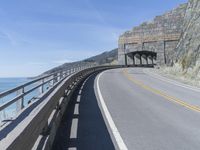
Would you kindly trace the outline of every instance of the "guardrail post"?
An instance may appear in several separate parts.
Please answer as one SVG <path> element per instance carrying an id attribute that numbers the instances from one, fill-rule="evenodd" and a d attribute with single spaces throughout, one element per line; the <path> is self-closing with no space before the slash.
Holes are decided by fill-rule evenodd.
<path id="1" fill-rule="evenodd" d="M 62 70 L 59 74 L 59 79 L 60 81 L 63 77 L 63 73 Z"/>
<path id="2" fill-rule="evenodd" d="M 57 73 L 56 72 L 53 76 L 53 85 L 58 81 L 57 77 Z"/>
<path id="3" fill-rule="evenodd" d="M 24 108 L 24 96 L 21 97 L 23 98 L 20 98 L 17 102 L 17 110 L 18 112 Z M 24 86 L 23 88 L 17 91 L 17 95 L 20 95 L 24 93 Z"/>
<path id="4" fill-rule="evenodd" d="M 69 77 L 71 70 L 72 69 L 69 69 L 67 71 Z"/>
<path id="5" fill-rule="evenodd" d="M 65 77 L 68 75 L 67 71 L 64 71 L 63 74 L 64 78 Z"/>
<path id="6" fill-rule="evenodd" d="M 57 83 L 60 79 L 60 73 L 57 73 L 57 78 L 56 76 L 57 79 Z"/>
<path id="7" fill-rule="evenodd" d="M 57 73 L 57 81 L 61 80 L 60 79 L 60 73 L 61 72 Z"/>
<path id="8" fill-rule="evenodd" d="M 62 71 L 62 78 L 66 76 L 66 71 Z"/>
<path id="9" fill-rule="evenodd" d="M 73 72 L 73 69 L 71 67 L 70 72 L 70 76 Z"/>
<path id="10" fill-rule="evenodd" d="M 70 70 L 67 70 L 66 76 L 68 76 L 70 74 Z"/>
<path id="11" fill-rule="evenodd" d="M 39 84 L 41 83 L 42 84 L 40 88 L 39 89 L 40 94 L 44 93 L 44 87 L 43 82 L 44 84 L 44 79 L 42 79 Z"/>

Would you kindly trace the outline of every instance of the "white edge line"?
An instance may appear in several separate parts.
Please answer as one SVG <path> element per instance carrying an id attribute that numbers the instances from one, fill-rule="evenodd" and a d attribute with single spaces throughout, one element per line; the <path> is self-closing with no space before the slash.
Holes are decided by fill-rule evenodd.
<path id="1" fill-rule="evenodd" d="M 179 82 L 175 80 L 170 79 L 162 76 L 156 73 L 154 73 L 146 69 L 143 70 L 144 72 L 145 73 L 156 79 L 157 79 L 170 83 L 175 85 L 181 87 L 192 90 L 196 92 L 200 92 L 200 89 L 199 88 L 184 84 L 184 83 Z"/>
<path id="2" fill-rule="evenodd" d="M 99 80 L 101 76 L 104 72 L 102 72 L 102 73 L 98 75 L 97 80 L 97 91 L 101 105 L 106 118 L 109 125 L 112 133 L 120 150 L 128 150 L 128 149 L 123 140 L 113 120 L 109 112 L 104 100 L 100 90 L 99 84 Z"/>

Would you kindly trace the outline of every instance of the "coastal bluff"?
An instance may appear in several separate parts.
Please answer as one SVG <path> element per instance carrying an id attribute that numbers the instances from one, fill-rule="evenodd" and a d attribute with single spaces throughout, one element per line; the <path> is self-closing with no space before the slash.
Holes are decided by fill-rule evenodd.
<path id="1" fill-rule="evenodd" d="M 160 64 L 168 64 L 172 63 L 170 57 L 171 59 L 171 55 L 173 55 L 173 51 L 178 43 L 180 38 L 183 31 L 183 25 L 185 13 L 187 6 L 187 4 L 181 4 L 180 6 L 162 15 L 158 16 L 156 16 L 154 20 L 150 22 L 145 22 L 139 26 L 135 27 L 130 31 L 128 31 L 123 34 L 119 37 L 118 48 L 118 55 L 119 63 L 122 64 L 124 63 L 124 55 L 127 53 L 134 51 L 152 51 L 157 53 L 157 63 Z"/>
<path id="2" fill-rule="evenodd" d="M 200 0 L 189 0 L 189 2 L 184 4 L 179 5 L 178 7 L 159 16 L 157 16 L 150 22 L 144 22 L 139 26 L 135 27 L 131 30 L 124 33 L 119 37 L 118 46 L 118 58 L 119 64 L 125 64 L 125 55 L 127 55 L 127 60 L 130 65 L 132 60 L 130 53 L 136 51 L 151 51 L 157 53 L 157 65 L 163 65 L 165 64 L 172 67 L 174 63 L 178 62 L 186 68 L 196 65 L 199 59 L 200 45 Z"/>

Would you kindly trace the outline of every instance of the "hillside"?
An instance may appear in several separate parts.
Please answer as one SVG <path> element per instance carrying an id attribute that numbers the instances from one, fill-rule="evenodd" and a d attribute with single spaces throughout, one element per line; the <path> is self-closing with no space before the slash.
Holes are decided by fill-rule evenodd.
<path id="1" fill-rule="evenodd" d="M 199 72 L 199 68 L 200 50 L 200 1 L 198 0 L 190 0 L 188 3 L 188 4 L 184 20 L 184 31 L 180 40 L 177 46 L 176 50 L 176 54 L 175 56 L 176 62 L 180 63 L 184 71 L 187 71 L 188 68 L 193 68 L 196 66 L 197 72 Z"/>
<path id="2" fill-rule="evenodd" d="M 77 66 L 90 64 L 93 63 L 91 64 L 96 64 L 100 65 L 117 63 L 117 57 L 118 49 L 113 49 L 113 50 L 105 52 L 104 52 L 101 54 L 85 59 L 84 60 L 75 62 L 67 63 L 64 64 L 50 70 L 42 74 L 48 74 L 61 70 L 67 70 L 71 68 L 73 68 Z"/>
<path id="3" fill-rule="evenodd" d="M 182 4 L 160 16 L 156 16 L 155 19 L 150 22 L 145 22 L 139 26 L 135 27 L 131 30 L 126 32 L 119 37 L 119 51 L 118 53 L 119 63 L 124 63 L 124 50 L 128 53 L 133 51 L 144 50 L 153 51 L 157 53 L 157 64 L 162 66 L 166 65 L 171 66 L 179 65 L 182 70 L 180 71 L 185 72 L 189 69 L 190 71 L 195 69 L 196 74 L 200 69 L 200 35 L 200 0 L 189 0 L 188 3 Z"/>
<path id="4" fill-rule="evenodd" d="M 173 67 L 171 68 L 167 68 L 168 72 L 172 72 L 176 75 L 179 74 L 180 76 L 184 76 L 184 78 L 189 78 L 196 81 L 200 79 L 200 1 L 198 0 L 190 0 L 187 4 L 187 6 L 184 18 L 183 27 L 183 32 L 177 45 L 175 50 L 174 51 L 172 59 L 175 62 Z"/>
<path id="5" fill-rule="evenodd" d="M 183 27 L 183 32 L 177 45 L 175 50 L 174 51 L 172 59 L 175 63 L 174 63 L 173 67 L 163 67 L 158 70 L 161 74 L 166 75 L 171 78 L 173 78 L 183 82 L 189 84 L 200 87 L 200 1 L 198 0 L 189 0 L 186 10 L 184 18 Z"/>
<path id="6" fill-rule="evenodd" d="M 183 29 L 183 24 L 184 20 L 185 12 L 187 8 L 187 4 L 180 4 L 179 6 L 158 16 L 156 16 L 153 20 L 149 22 L 145 22 L 138 26 L 135 26 L 133 29 L 126 32 L 119 37 L 119 53 L 118 59 L 119 57 L 119 63 L 122 64 L 125 62 L 124 58 L 124 52 L 129 53 L 136 51 L 152 51 L 157 53 L 157 64 L 160 65 L 165 65 L 163 64 L 171 65 L 173 62 L 171 58 L 174 56 L 174 50 L 176 47 L 180 39 Z M 132 59 L 131 56 L 130 59 Z"/>
<path id="7" fill-rule="evenodd" d="M 94 62 L 101 65 L 102 64 L 109 64 L 116 60 L 117 60 L 117 53 L 118 49 L 116 49 L 106 52 L 103 53 L 92 57 L 85 60 L 84 61 Z"/>

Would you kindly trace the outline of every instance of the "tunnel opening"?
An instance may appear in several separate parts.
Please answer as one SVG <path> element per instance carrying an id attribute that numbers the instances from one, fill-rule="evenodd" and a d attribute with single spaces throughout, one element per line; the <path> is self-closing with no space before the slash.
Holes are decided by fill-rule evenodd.
<path id="1" fill-rule="evenodd" d="M 138 51 L 130 52 L 125 54 L 125 65 L 128 67 L 154 67 L 156 64 L 157 57 L 157 53 L 152 51 L 148 51 L 142 50 L 144 51 Z"/>

